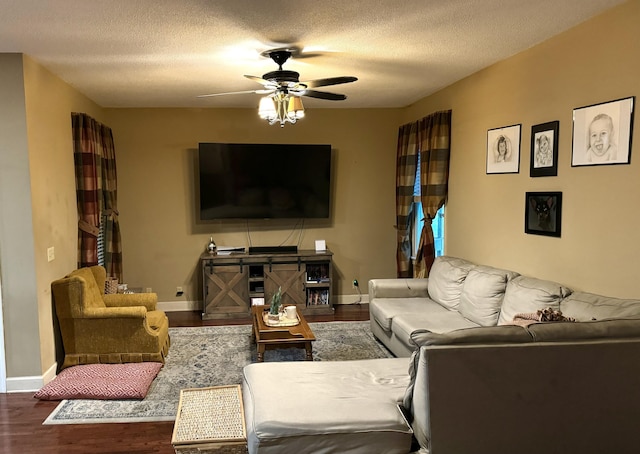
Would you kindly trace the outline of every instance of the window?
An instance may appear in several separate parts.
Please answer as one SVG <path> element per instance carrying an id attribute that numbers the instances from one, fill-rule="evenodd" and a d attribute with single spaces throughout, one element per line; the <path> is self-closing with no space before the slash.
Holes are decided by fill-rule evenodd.
<path id="1" fill-rule="evenodd" d="M 415 259 L 420 241 L 420 235 L 424 226 L 424 216 L 420 199 L 421 192 L 420 169 L 420 155 L 418 155 L 418 163 L 416 171 L 416 177 L 414 187 L 414 201 L 412 204 L 412 208 L 414 215 L 412 229 L 412 258 Z M 435 257 L 443 256 L 444 252 L 444 205 L 437 212 L 435 217 L 432 222 L 432 228 L 434 239 Z"/>
<path id="2" fill-rule="evenodd" d="M 413 221 L 412 232 L 412 258 L 415 258 L 419 244 L 421 234 L 425 219 L 422 210 L 422 205 L 418 197 L 414 198 L 412 209 L 415 214 Z M 434 238 L 435 258 L 444 255 L 444 206 L 437 211 L 434 221 L 433 219 L 431 226 Z"/>

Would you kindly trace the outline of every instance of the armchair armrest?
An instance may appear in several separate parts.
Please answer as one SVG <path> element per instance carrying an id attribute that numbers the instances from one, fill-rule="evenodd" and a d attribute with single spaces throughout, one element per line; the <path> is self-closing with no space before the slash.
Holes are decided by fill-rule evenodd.
<path id="1" fill-rule="evenodd" d="M 423 297 L 428 297 L 428 278 L 408 278 L 404 279 L 370 279 L 368 288 L 369 292 L 369 302 L 376 298 L 400 298 Z"/>
<path id="2" fill-rule="evenodd" d="M 144 306 L 148 311 L 152 311 L 156 310 L 157 300 L 157 293 L 134 293 L 132 294 L 105 294 L 103 299 L 106 306 L 109 307 L 127 307 Z"/>
<path id="3" fill-rule="evenodd" d="M 134 306 L 132 307 L 116 307 L 94 308 L 87 308 L 83 313 L 83 318 L 87 319 L 90 318 L 115 318 L 113 319 L 122 318 L 134 318 L 143 319 L 146 317 L 147 311 L 145 307 L 141 306 Z"/>

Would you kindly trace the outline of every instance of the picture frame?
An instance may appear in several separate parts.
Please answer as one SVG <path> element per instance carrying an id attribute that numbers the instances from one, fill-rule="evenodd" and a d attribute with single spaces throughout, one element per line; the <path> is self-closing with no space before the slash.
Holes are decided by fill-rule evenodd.
<path id="1" fill-rule="evenodd" d="M 532 126 L 531 131 L 531 136 L 530 177 L 557 176 L 558 166 L 559 121 L 553 121 Z"/>
<path id="2" fill-rule="evenodd" d="M 513 125 L 487 130 L 486 174 L 498 174 L 519 173 L 520 157 L 521 129 L 521 124 Z"/>
<path id="3" fill-rule="evenodd" d="M 630 164 L 635 96 L 577 108 L 573 110 L 572 167 L 602 165 Z"/>
<path id="4" fill-rule="evenodd" d="M 562 213 L 562 192 L 526 192 L 525 197 L 525 233 L 546 236 L 557 237 L 561 237 Z"/>

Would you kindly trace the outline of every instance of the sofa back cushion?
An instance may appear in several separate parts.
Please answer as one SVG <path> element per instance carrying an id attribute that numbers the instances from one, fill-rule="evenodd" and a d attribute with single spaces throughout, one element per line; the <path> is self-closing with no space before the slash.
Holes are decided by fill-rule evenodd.
<path id="1" fill-rule="evenodd" d="M 607 320 L 578 322 L 561 322 L 537 323 L 529 325 L 527 329 L 536 342 L 548 342 L 571 341 L 603 339 L 637 339 L 640 335 L 640 319 L 611 319 Z"/>
<path id="2" fill-rule="evenodd" d="M 482 326 L 495 326 L 497 323 L 504 295 L 508 281 L 518 276 L 516 272 L 494 268 L 487 266 L 479 265 L 470 270 L 464 282 L 460 299 L 459 311 L 466 318 Z"/>
<path id="3" fill-rule="evenodd" d="M 415 330 L 410 336 L 413 344 L 418 347 L 432 345 L 476 344 L 524 343 L 531 342 L 534 340 L 525 327 L 514 325 L 504 325 L 506 326 L 479 327 L 459 329 L 443 333 L 436 333 L 425 329 L 419 330 Z"/>
<path id="4" fill-rule="evenodd" d="M 515 315 L 521 313 L 534 313 L 538 310 L 548 308 L 555 310 L 560 310 L 560 304 L 561 300 L 571 294 L 571 290 L 564 286 L 555 282 L 533 278 L 525 276 L 519 276 L 508 281 L 498 321 L 499 326 L 512 323 Z"/>
<path id="5" fill-rule="evenodd" d="M 577 321 L 599 320 L 617 318 L 640 318 L 640 300 L 620 299 L 582 292 L 575 292 L 563 300 L 560 305 L 560 309 L 564 316 L 573 318 Z"/>
<path id="6" fill-rule="evenodd" d="M 448 308 L 456 310 L 459 308 L 460 296 L 464 282 L 469 272 L 475 265 L 463 259 L 451 257 L 442 256 L 435 259 L 429 274 L 428 287 L 429 297 L 438 303 Z"/>

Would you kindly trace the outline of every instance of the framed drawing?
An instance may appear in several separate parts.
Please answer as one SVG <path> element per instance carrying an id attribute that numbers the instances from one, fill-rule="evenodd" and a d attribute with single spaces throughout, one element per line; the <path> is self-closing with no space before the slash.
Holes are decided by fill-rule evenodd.
<path id="1" fill-rule="evenodd" d="M 557 237 L 561 237 L 562 192 L 527 192 L 525 198 L 525 233 Z"/>
<path id="2" fill-rule="evenodd" d="M 531 135 L 531 144 L 530 177 L 557 176 L 558 164 L 558 146 L 559 120 L 532 126 Z"/>
<path id="3" fill-rule="evenodd" d="M 631 97 L 573 109 L 572 167 L 579 166 L 625 164 L 630 164 L 631 143 L 633 123 L 633 114 L 635 97 Z"/>
<path id="4" fill-rule="evenodd" d="M 520 150 L 521 132 L 521 124 L 487 130 L 487 139 L 486 174 L 512 173 L 519 173 Z"/>

